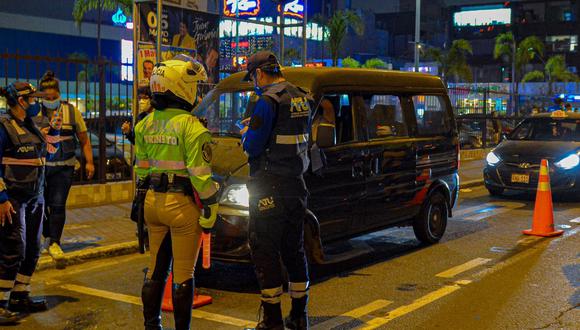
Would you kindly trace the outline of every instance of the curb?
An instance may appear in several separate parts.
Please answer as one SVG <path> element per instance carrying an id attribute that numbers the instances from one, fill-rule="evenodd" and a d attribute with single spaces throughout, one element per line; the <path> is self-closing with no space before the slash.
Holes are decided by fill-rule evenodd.
<path id="1" fill-rule="evenodd" d="M 482 179 L 474 179 L 476 180 L 471 180 L 460 183 L 460 189 L 467 188 L 471 188 L 479 186 L 484 185 L 484 180 Z"/>
<path id="2" fill-rule="evenodd" d="M 44 256 L 40 258 L 36 270 L 39 271 L 47 269 L 63 269 L 67 266 L 79 264 L 92 260 L 135 253 L 139 251 L 138 242 L 128 242 L 109 245 L 77 251 L 65 254 L 64 258 L 54 259 L 49 256 Z"/>

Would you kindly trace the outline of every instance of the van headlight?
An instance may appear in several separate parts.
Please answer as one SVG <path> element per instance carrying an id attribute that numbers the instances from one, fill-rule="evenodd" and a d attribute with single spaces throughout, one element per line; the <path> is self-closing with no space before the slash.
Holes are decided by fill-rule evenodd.
<path id="1" fill-rule="evenodd" d="M 500 162 L 502 160 L 493 152 L 489 152 L 486 158 L 487 163 L 492 166 L 494 166 Z"/>
<path id="2" fill-rule="evenodd" d="M 562 169 L 567 170 L 572 169 L 576 167 L 580 164 L 580 156 L 577 154 L 572 154 L 567 156 L 559 161 L 555 163 L 555 165 Z"/>
<path id="3" fill-rule="evenodd" d="M 246 184 L 233 184 L 226 187 L 223 192 L 220 200 L 220 204 L 225 205 L 240 207 L 249 208 L 249 194 Z"/>

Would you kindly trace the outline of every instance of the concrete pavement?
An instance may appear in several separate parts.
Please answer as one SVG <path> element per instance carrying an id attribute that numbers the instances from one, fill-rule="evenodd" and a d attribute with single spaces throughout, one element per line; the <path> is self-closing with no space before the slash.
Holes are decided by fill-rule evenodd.
<path id="1" fill-rule="evenodd" d="M 41 256 L 38 269 L 60 268 L 84 262 L 91 259 L 133 253 L 138 251 L 136 235 L 136 226 L 129 218 L 132 203 L 120 203 L 101 206 L 69 209 L 67 211 L 67 222 L 63 235 L 62 248 L 65 253 L 65 258 L 56 261 L 46 254 Z M 483 160 L 461 161 L 460 174 L 460 180 L 462 187 L 471 187 L 482 184 L 482 176 Z"/>

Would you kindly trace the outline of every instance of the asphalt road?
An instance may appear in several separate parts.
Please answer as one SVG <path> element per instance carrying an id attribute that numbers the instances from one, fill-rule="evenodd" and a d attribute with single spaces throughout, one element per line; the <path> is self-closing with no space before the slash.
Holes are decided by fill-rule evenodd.
<path id="1" fill-rule="evenodd" d="M 502 198 L 491 198 L 483 188 L 462 190 L 458 207 L 449 223 L 445 238 L 438 245 L 422 246 L 416 241 L 411 228 L 400 228 L 378 232 L 327 247 L 328 265 L 314 268 L 311 291 L 310 322 L 314 329 L 580 329 L 580 203 L 572 201 L 555 202 L 556 227 L 566 230 L 563 236 L 548 239 L 525 236 L 520 231 L 530 227 L 533 204 L 532 197 L 517 194 Z M 50 311 L 28 316 L 16 329 L 143 329 L 139 295 L 147 256 L 131 255 L 87 263 L 62 270 L 49 270 L 38 273 L 33 280 L 34 293 L 47 295 L 51 306 Z M 214 264 L 211 273 L 198 275 L 197 281 L 200 291 L 213 297 L 213 304 L 194 310 L 193 329 L 241 329 L 253 326 L 257 318 L 259 302 L 258 290 L 251 266 Z M 164 325 L 173 326 L 172 314 L 164 314 Z M 286 314 L 289 308 L 289 298 L 284 296 L 283 307 Z"/>

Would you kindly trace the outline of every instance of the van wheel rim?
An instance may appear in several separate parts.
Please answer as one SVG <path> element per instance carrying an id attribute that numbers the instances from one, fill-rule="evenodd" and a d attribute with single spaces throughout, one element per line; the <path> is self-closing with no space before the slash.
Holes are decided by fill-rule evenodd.
<path id="1" fill-rule="evenodd" d="M 431 209 L 429 220 L 429 230 L 432 235 L 438 237 L 440 234 L 442 223 L 442 214 L 441 209 L 439 205 L 434 205 Z"/>

